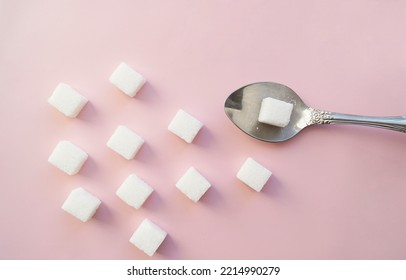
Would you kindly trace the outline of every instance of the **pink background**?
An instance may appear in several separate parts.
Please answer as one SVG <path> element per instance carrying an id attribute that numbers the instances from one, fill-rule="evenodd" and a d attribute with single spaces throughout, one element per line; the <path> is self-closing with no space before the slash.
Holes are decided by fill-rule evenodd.
<path id="1" fill-rule="evenodd" d="M 0 5 L 0 106 L 1 132 L 0 259 L 143 259 L 148 257 L 127 241 L 144 218 L 149 218 L 168 232 L 168 236 L 153 258 L 158 259 L 406 259 L 406 135 L 392 131 L 350 126 L 320 126 L 307 129 L 288 142 L 273 144 L 258 141 L 239 131 L 224 114 L 223 105 L 228 95 L 241 86 L 257 81 L 272 81 L 286 84 L 300 94 L 305 102 L 314 107 L 338 112 L 372 115 L 406 115 L 406 1 L 351 0 L 265 1 L 212 0 L 206 1 L 10 1 L 1 0 Z M 78 175 L 67 176 L 46 161 L 57 141 L 70 140 L 88 152 L 90 157 Z M 46 100 L 60 81 L 70 84 L 90 100 L 77 119 L 68 119 L 49 105 Z M 61 205 L 72 189 L 81 186 L 100 198 L 103 203 L 92 220 L 84 224 L 60 209 Z M 134 210 L 115 196 L 116 189 L 130 173 L 136 173 L 157 190 L 140 210 Z M 118 124 L 124 124 L 141 135 L 146 141 L 134 160 L 127 161 L 107 148 L 105 144 Z M 107 79 L 122 60 L 147 77 L 148 82 L 134 99 L 120 93 Z M 236 179 L 235 174 L 249 155 L 275 173 L 261 193 L 254 192 Z M 205 125 L 193 144 L 187 144 L 166 130 L 168 123 L 180 107 L 202 121 Z M 175 188 L 176 182 L 189 166 L 194 166 L 212 183 L 212 187 L 198 203 L 192 202 Z"/>

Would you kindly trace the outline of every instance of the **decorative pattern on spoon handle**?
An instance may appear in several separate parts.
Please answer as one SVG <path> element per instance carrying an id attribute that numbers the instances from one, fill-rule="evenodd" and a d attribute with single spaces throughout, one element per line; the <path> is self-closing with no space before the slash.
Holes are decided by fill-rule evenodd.
<path id="1" fill-rule="evenodd" d="M 357 115 L 336 113 L 317 109 L 310 108 L 310 120 L 308 121 L 308 125 L 319 124 L 349 124 L 367 126 L 388 129 L 392 130 L 406 133 L 406 116 L 384 117 L 365 116 Z"/>
<path id="2" fill-rule="evenodd" d="M 332 117 L 331 112 L 317 109 L 311 109 L 311 118 L 309 124 L 309 125 L 316 124 L 330 124 L 332 119 Z"/>

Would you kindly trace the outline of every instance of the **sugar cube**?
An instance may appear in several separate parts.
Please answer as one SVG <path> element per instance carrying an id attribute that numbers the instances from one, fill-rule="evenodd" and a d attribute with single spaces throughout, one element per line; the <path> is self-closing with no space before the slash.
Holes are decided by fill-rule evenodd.
<path id="1" fill-rule="evenodd" d="M 107 143 L 107 146 L 128 160 L 133 159 L 136 154 L 143 144 L 144 142 L 143 138 L 125 126 L 122 125 L 118 126 L 113 134 L 109 139 Z"/>
<path id="2" fill-rule="evenodd" d="M 101 202 L 98 198 L 91 194 L 83 188 L 79 187 L 71 191 L 68 197 L 62 206 L 62 209 L 84 222 L 88 221 L 95 213 L 99 206 L 100 206 Z"/>
<path id="3" fill-rule="evenodd" d="M 126 63 L 122 62 L 115 70 L 110 77 L 109 81 L 126 94 L 131 97 L 134 97 L 144 84 L 145 84 L 146 80 L 142 75 L 134 70 L 129 66 Z"/>
<path id="4" fill-rule="evenodd" d="M 204 194 L 211 186 L 210 182 L 193 167 L 190 167 L 182 177 L 178 181 L 175 186 L 190 199 L 195 202 L 199 201 Z"/>
<path id="5" fill-rule="evenodd" d="M 47 161 L 69 175 L 73 175 L 79 172 L 82 166 L 88 158 L 88 154 L 84 151 L 72 143 L 68 141 L 64 140 L 59 142 L 49 157 Z"/>
<path id="6" fill-rule="evenodd" d="M 200 121 L 183 110 L 179 109 L 176 114 L 168 126 L 168 130 L 170 131 L 188 143 L 191 143 L 203 125 Z"/>
<path id="7" fill-rule="evenodd" d="M 59 83 L 54 90 L 52 94 L 48 99 L 48 103 L 50 104 L 66 116 L 71 118 L 75 118 L 86 104 L 89 100 L 83 96 L 70 86 L 64 83 Z"/>
<path id="8" fill-rule="evenodd" d="M 149 256 L 153 256 L 156 251 L 166 237 L 167 233 L 165 231 L 148 219 L 144 219 L 137 229 L 131 237 L 129 241 L 138 248 L 143 251 Z"/>
<path id="9" fill-rule="evenodd" d="M 137 209 L 139 209 L 150 195 L 153 191 L 153 188 L 146 183 L 135 174 L 131 174 L 121 185 L 116 191 L 116 195 L 118 196 L 125 202 L 129 205 Z"/>
<path id="10" fill-rule="evenodd" d="M 272 172 L 251 158 L 249 156 L 241 167 L 237 174 L 237 178 L 247 185 L 253 189 L 258 192 L 261 191 L 264 186 L 272 174 Z"/>
<path id="11" fill-rule="evenodd" d="M 291 116 L 293 108 L 293 104 L 269 97 L 262 100 L 258 121 L 264 123 L 280 127 L 286 127 L 290 121 Z"/>

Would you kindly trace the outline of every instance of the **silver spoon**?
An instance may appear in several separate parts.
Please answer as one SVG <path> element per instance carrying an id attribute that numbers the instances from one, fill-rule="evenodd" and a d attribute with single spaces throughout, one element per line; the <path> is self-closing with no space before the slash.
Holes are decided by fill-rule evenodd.
<path id="1" fill-rule="evenodd" d="M 225 103 L 225 112 L 233 123 L 244 132 L 253 137 L 263 141 L 272 142 L 280 142 L 290 139 L 306 127 L 317 124 L 353 124 L 388 129 L 406 133 L 406 116 L 384 117 L 361 116 L 357 115 L 343 114 L 315 109 L 307 106 L 293 90 L 286 86 L 281 84 L 270 82 L 260 82 L 251 84 L 243 87 L 232 93 L 227 99 Z M 270 97 L 294 104 L 289 124 L 282 128 L 258 122 L 259 113 L 262 99 Z"/>

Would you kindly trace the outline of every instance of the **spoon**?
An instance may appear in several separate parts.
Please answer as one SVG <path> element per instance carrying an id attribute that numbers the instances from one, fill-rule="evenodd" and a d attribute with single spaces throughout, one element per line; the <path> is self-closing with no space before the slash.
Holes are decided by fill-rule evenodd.
<path id="1" fill-rule="evenodd" d="M 252 83 L 237 90 L 230 95 L 225 102 L 225 112 L 232 122 L 240 129 L 247 134 L 259 140 L 270 142 L 280 142 L 288 140 L 297 134 L 306 127 L 318 124 L 353 124 L 388 129 L 401 132 L 406 132 L 406 116 L 382 117 L 365 116 L 336 113 L 312 108 L 306 105 L 294 91 L 285 85 L 271 82 Z M 262 99 L 269 97 L 294 104 L 290 120 L 287 126 L 282 128 L 258 122 L 258 118 Z"/>

